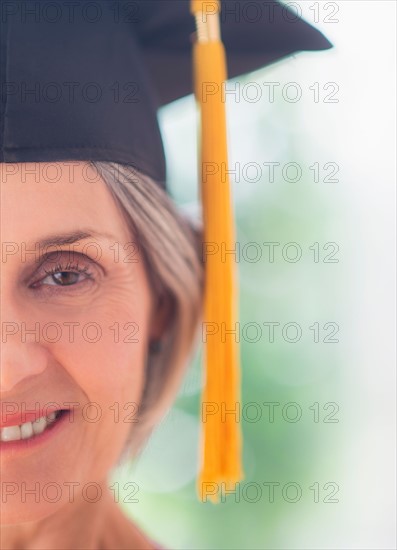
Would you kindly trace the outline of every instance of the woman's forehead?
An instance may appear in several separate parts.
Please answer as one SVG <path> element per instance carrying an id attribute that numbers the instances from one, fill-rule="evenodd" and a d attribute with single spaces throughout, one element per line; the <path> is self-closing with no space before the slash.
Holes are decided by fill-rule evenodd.
<path id="1" fill-rule="evenodd" d="M 17 239 L 19 234 L 20 238 L 44 239 L 53 234 L 62 235 L 79 231 L 99 237 L 120 239 L 127 238 L 128 230 L 108 188 L 94 168 L 87 162 L 71 162 L 57 163 L 32 163 L 0 164 L 1 182 L 1 201 L 2 239 Z"/>

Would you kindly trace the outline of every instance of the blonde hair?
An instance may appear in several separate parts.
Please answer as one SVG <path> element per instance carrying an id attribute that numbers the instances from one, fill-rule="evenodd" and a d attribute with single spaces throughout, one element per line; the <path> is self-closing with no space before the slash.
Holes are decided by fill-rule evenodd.
<path id="1" fill-rule="evenodd" d="M 161 340 L 161 349 L 156 353 L 149 353 L 146 369 L 146 379 L 142 400 L 139 406 L 139 422 L 132 425 L 131 435 L 127 445 L 129 453 L 138 451 L 155 425 L 174 398 L 194 346 L 202 310 L 204 279 L 204 271 L 201 252 L 202 241 L 200 228 L 194 226 L 192 222 L 180 212 L 165 191 L 152 179 L 129 166 L 106 162 L 92 162 L 91 164 L 103 179 L 123 213 L 142 254 L 148 276 L 155 298 L 167 297 L 172 302 L 172 314 Z"/>

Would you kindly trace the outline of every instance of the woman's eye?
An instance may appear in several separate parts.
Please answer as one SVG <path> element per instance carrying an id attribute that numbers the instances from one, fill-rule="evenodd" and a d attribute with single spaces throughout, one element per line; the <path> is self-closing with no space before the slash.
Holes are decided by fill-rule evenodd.
<path id="1" fill-rule="evenodd" d="M 68 271 L 60 271 L 47 275 L 43 280 L 42 278 L 41 284 L 53 285 L 62 286 L 69 286 L 74 285 L 81 282 L 87 278 L 84 274 L 78 272 Z"/>
<path id="2" fill-rule="evenodd" d="M 67 288 L 80 287 L 84 283 L 94 281 L 94 277 L 90 266 L 78 261 L 74 262 L 67 261 L 63 262 L 50 266 L 43 267 L 36 276 L 35 281 L 31 284 L 31 288 L 35 289 L 46 288 L 52 287 L 53 290 L 58 289 Z"/>

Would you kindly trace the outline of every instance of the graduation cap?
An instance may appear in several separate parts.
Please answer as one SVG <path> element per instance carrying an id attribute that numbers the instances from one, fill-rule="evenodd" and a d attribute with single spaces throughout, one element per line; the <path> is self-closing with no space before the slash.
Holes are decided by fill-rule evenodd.
<path id="1" fill-rule="evenodd" d="M 157 108 L 195 91 L 200 115 L 200 172 L 206 163 L 227 163 L 226 119 L 222 88 L 226 79 L 257 69 L 300 50 L 326 50 L 332 46 L 323 35 L 303 20 L 295 10 L 277 1 L 217 0 L 104 0 L 97 2 L 55 0 L 31 2 L 17 0 L 2 4 L 1 23 L 1 49 L 0 162 L 46 162 L 68 160 L 107 161 L 128 164 L 154 179 L 161 187 L 166 188 L 165 158 L 157 117 Z M 221 419 L 219 415 L 208 419 L 203 426 L 203 465 L 197 488 L 201 497 L 204 484 L 236 483 L 242 477 L 240 427 L 230 413 Z M 224 342 L 211 337 L 205 349 L 206 377 L 203 401 L 224 404 L 226 410 L 232 410 L 239 400 L 239 361 L 237 345 L 231 338 Z M 205 242 L 222 242 L 228 249 L 233 247 L 234 231 L 229 182 L 216 170 L 200 180 Z M 221 263 L 210 256 L 206 260 L 206 282 L 204 319 L 233 328 L 237 317 L 236 274 L 230 254 L 225 261 Z"/>

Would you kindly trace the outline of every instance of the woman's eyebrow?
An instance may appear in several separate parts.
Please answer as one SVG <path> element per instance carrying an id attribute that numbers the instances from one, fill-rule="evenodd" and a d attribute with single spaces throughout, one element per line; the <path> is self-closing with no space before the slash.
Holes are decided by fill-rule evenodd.
<path id="1" fill-rule="evenodd" d="M 95 231 L 91 230 L 85 231 L 76 231 L 59 234 L 54 234 L 47 237 L 38 241 L 37 244 L 40 248 L 48 248 L 54 246 L 70 245 L 82 240 L 86 240 L 90 238 L 100 239 L 101 238 L 106 238 L 110 240 L 116 241 L 117 239 L 113 236 L 106 234 L 101 234 Z"/>

